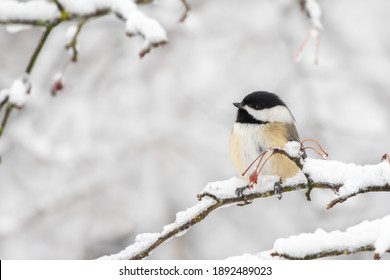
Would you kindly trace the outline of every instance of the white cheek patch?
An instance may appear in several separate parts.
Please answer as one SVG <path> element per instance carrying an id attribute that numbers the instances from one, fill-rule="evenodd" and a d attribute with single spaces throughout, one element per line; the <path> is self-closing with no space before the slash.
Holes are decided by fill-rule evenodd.
<path id="1" fill-rule="evenodd" d="M 245 104 L 244 109 L 257 120 L 272 122 L 280 122 L 287 123 L 291 124 L 294 123 L 294 119 L 290 111 L 284 106 L 279 105 L 272 108 L 259 110 L 256 110 L 246 105 Z"/>

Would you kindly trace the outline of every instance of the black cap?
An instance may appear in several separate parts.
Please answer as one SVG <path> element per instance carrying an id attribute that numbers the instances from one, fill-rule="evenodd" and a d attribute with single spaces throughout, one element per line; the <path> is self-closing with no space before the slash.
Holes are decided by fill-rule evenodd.
<path id="1" fill-rule="evenodd" d="M 244 98 L 240 104 L 240 107 L 239 107 L 235 105 L 236 107 L 240 108 L 246 105 L 253 109 L 258 110 L 272 108 L 276 106 L 283 106 L 287 107 L 285 103 L 275 94 L 269 92 L 263 91 L 257 91 L 249 94 Z"/>

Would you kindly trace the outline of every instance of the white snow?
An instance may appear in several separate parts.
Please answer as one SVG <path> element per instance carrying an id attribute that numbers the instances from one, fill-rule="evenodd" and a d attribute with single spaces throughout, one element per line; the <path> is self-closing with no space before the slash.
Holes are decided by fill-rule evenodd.
<path id="1" fill-rule="evenodd" d="M 283 184 L 283 186 L 290 186 L 302 184 L 306 184 L 307 182 L 307 180 L 303 172 L 298 172 L 295 176 L 287 178 Z"/>
<path id="2" fill-rule="evenodd" d="M 234 193 L 238 187 L 242 187 L 248 184 L 248 182 L 240 178 L 234 177 L 227 180 L 208 183 L 202 192 L 203 193 L 209 193 L 219 198 L 223 199 L 228 198 L 232 198 L 238 196 Z M 269 191 L 274 189 L 275 183 L 279 181 L 279 177 L 277 176 L 263 175 L 265 176 L 259 176 L 258 183 L 254 185 L 253 189 L 250 190 L 248 189 L 244 191 L 244 194 L 263 192 Z"/>
<path id="3" fill-rule="evenodd" d="M 229 261 L 234 260 L 278 260 L 282 258 L 278 257 L 275 257 L 271 256 L 272 251 L 266 251 L 256 254 L 250 254 L 246 253 L 241 255 L 236 256 L 232 256 L 226 259 L 227 260 Z"/>
<path id="4" fill-rule="evenodd" d="M 23 76 L 19 78 L 14 81 L 9 89 L 5 89 L 0 91 L 0 103 L 8 97 L 8 102 L 18 107 L 23 107 L 29 96 L 29 93 L 31 89 L 31 85 L 28 74 L 24 74 Z"/>
<path id="5" fill-rule="evenodd" d="M 164 235 L 177 228 L 184 224 L 203 211 L 213 204 L 215 204 L 215 200 L 211 199 L 213 198 L 206 197 L 202 199 L 202 200 L 192 207 L 191 207 L 184 211 L 181 211 L 176 214 L 176 218 L 174 222 L 168 225 L 164 226 L 161 235 Z M 179 233 L 180 236 L 184 233 Z"/>
<path id="6" fill-rule="evenodd" d="M 305 3 L 305 7 L 307 12 L 309 16 L 310 21 L 314 29 L 321 29 L 324 27 L 323 26 L 321 22 L 321 17 L 322 13 L 321 8 L 319 4 L 316 0 L 306 0 Z"/>
<path id="7" fill-rule="evenodd" d="M 339 191 L 339 195 L 346 195 L 354 193 L 362 189 L 372 186 L 385 186 L 390 183 L 390 165 L 387 160 L 375 165 L 357 165 L 353 163 L 345 163 L 337 161 L 325 160 L 327 161 L 307 158 L 304 162 L 303 171 L 310 176 L 311 179 L 316 182 L 320 182 L 337 185 L 342 185 Z"/>
<path id="8" fill-rule="evenodd" d="M 295 141 L 288 141 L 283 148 L 287 153 L 288 154 L 292 157 L 296 157 L 297 158 L 301 156 L 301 144 L 299 142 Z"/>
<path id="9" fill-rule="evenodd" d="M 30 21 L 39 19 L 43 21 L 47 20 L 50 21 L 61 16 L 56 5 L 51 2 L 38 0 L 34 1 L 22 2 L 10 0 L 6 0 L 4 1 L 0 1 L 0 21 L 18 20 L 25 21 Z"/>
<path id="10" fill-rule="evenodd" d="M 145 233 L 141 234 L 138 234 L 135 239 L 135 242 L 120 252 L 119 253 L 108 256 L 104 256 L 98 259 L 103 260 L 125 260 L 130 258 L 134 255 L 143 250 L 149 246 L 153 243 L 156 242 L 160 235 L 159 233 Z"/>
<path id="11" fill-rule="evenodd" d="M 31 29 L 31 27 L 30 25 L 20 24 L 8 24 L 4 27 L 6 27 L 7 32 L 12 33 L 16 33 L 30 29 Z"/>
<path id="12" fill-rule="evenodd" d="M 125 19 L 126 23 L 126 32 L 130 35 L 141 35 L 145 38 L 143 50 L 150 49 L 153 45 L 168 41 L 166 32 L 159 22 L 147 16 L 138 10 L 137 6 L 134 2 L 125 0 L 113 0 L 109 1 L 105 0 L 87 0 L 81 1 L 65 0 L 61 2 L 65 8 L 72 13 L 79 14 L 90 14 L 98 10 L 107 9 L 107 8 L 111 9 Z"/>
<path id="13" fill-rule="evenodd" d="M 390 215 L 382 218 L 371 221 L 365 221 L 349 228 L 345 232 L 337 231 L 327 232 L 321 229 L 316 230 L 314 233 L 305 233 L 285 238 L 281 238 L 275 241 L 274 245 L 272 250 L 280 254 L 285 254 L 297 258 L 303 258 L 308 255 L 316 254 L 321 252 L 340 251 L 349 250 L 347 251 L 353 252 L 361 247 L 371 245 L 375 247 L 375 252 L 381 255 L 386 251 L 390 249 Z"/>

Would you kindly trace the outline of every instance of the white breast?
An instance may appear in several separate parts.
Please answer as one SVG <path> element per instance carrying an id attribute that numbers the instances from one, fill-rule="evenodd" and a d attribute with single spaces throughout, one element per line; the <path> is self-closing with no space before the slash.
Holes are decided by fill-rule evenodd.
<path id="1" fill-rule="evenodd" d="M 230 145 L 231 156 L 234 164 L 239 174 L 242 174 L 255 159 L 264 151 L 269 148 L 269 143 L 267 143 L 267 139 L 263 136 L 264 129 L 264 125 L 255 124 L 251 124 L 235 123 L 232 131 Z M 249 170 L 244 177 L 248 178 L 251 173 L 256 167 L 258 162 L 256 162 Z M 269 168 L 271 165 L 269 161 L 265 166 L 262 174 L 269 174 Z M 265 159 L 267 156 L 265 154 Z"/>

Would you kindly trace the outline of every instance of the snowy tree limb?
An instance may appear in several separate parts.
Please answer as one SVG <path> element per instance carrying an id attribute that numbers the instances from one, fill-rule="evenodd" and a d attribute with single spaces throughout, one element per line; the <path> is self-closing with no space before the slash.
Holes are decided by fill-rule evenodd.
<path id="1" fill-rule="evenodd" d="M 370 186 L 366 187 L 363 189 L 359 189 L 355 192 L 342 196 L 339 197 L 333 200 L 327 205 L 327 209 L 329 209 L 336 205 L 336 204 L 341 203 L 352 197 L 356 196 L 356 195 L 365 193 L 370 192 L 375 192 L 390 191 L 390 186 L 388 185 L 386 186 Z"/>
<path id="2" fill-rule="evenodd" d="M 52 2 L 41 0 L 26 2 L 21 2 L 10 0 L 5 1 L 0 1 L 0 24 L 12 24 L 36 26 L 47 27 L 52 27 L 62 22 L 71 21 L 80 21 L 110 14 L 114 14 L 126 23 L 126 30 L 128 35 L 139 35 L 144 38 L 144 45 L 140 53 L 141 58 L 153 48 L 166 44 L 168 41 L 166 32 L 158 22 L 139 11 L 135 3 L 128 0 L 85 0 L 81 2 L 76 0 L 59 0 Z"/>
<path id="3" fill-rule="evenodd" d="M 175 222 L 164 227 L 160 233 L 141 234 L 136 237 L 136 242 L 117 254 L 103 257 L 105 259 L 142 259 L 146 257 L 155 249 L 164 242 L 175 236 L 179 236 L 185 233 L 188 229 L 202 221 L 213 211 L 220 208 L 233 205 L 243 206 L 252 202 L 254 199 L 274 196 L 282 193 L 300 190 L 307 190 L 309 183 L 311 188 L 328 189 L 338 193 L 341 200 L 336 203 L 342 202 L 353 196 L 352 193 L 364 193 L 374 191 L 390 191 L 389 185 L 390 181 L 390 165 L 388 161 L 382 161 L 380 164 L 368 166 L 361 166 L 333 161 L 314 160 L 308 158 L 304 160 L 301 156 L 300 145 L 294 145 L 299 148 L 295 151 L 286 145 L 283 149 L 277 148 L 270 150 L 276 153 L 283 154 L 295 162 L 303 172 L 292 178 L 288 178 L 282 185 L 281 190 L 276 190 L 275 185 L 280 179 L 276 176 L 259 176 L 258 183 L 252 190 L 245 191 L 244 195 L 239 197 L 235 194 L 237 188 L 248 183 L 238 178 L 233 178 L 225 181 L 212 183 L 208 184 L 203 191 L 198 196 L 199 202 L 192 207 L 184 211 L 177 213 Z M 355 187 L 350 186 L 353 182 L 357 183 Z M 376 182 L 378 185 L 371 185 Z"/>
<path id="4" fill-rule="evenodd" d="M 360 252 L 374 252 L 374 259 L 380 259 L 386 253 L 390 253 L 390 215 L 371 221 L 365 221 L 357 225 L 348 228 L 344 231 L 337 231 L 327 232 L 321 229 L 316 230 L 314 233 L 304 233 L 286 238 L 281 238 L 276 240 L 272 249 L 252 256 L 253 257 L 265 258 L 276 257 L 293 260 L 306 260 L 343 255 L 354 254 Z"/>

